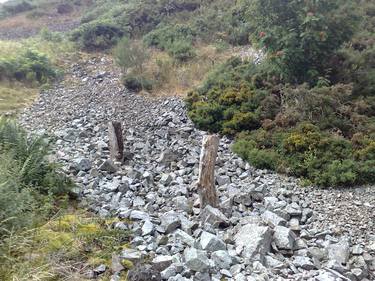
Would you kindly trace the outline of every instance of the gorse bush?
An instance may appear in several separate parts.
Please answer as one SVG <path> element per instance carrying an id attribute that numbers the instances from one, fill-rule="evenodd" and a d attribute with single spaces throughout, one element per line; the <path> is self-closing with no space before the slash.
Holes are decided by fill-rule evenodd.
<path id="1" fill-rule="evenodd" d="M 244 133 L 239 135 L 238 139 L 234 145 L 233 150 L 257 168 L 263 168 L 272 169 L 298 177 L 303 177 L 318 185 L 325 186 L 336 186 L 369 183 L 375 183 L 374 179 L 369 174 L 374 171 L 374 158 L 370 156 L 368 159 L 360 159 L 357 155 L 362 150 L 368 148 L 371 142 L 363 143 L 361 147 L 354 146 L 353 143 L 340 136 L 333 136 L 327 133 L 322 132 L 319 128 L 309 123 L 302 123 L 295 128 L 287 130 L 267 131 L 263 129 L 259 129 L 250 133 Z"/>
<path id="2" fill-rule="evenodd" d="M 374 117 L 374 99 L 359 97 L 353 90 L 353 85 L 338 84 L 331 86 L 319 86 L 310 88 L 306 83 L 298 86 L 282 85 L 276 74 L 278 72 L 266 61 L 259 65 L 235 59 L 231 59 L 211 74 L 202 86 L 189 93 L 187 100 L 189 115 L 199 128 L 204 130 L 237 136 L 237 141 L 233 150 L 257 167 L 273 169 L 293 175 L 306 178 L 318 185 L 351 185 L 374 181 L 369 177 L 375 157 L 368 153 L 369 159 L 361 160 L 358 156 L 374 139 L 375 134 Z M 252 132 L 243 134 L 240 132 Z"/>
<path id="3" fill-rule="evenodd" d="M 32 225 L 43 213 L 51 211 L 55 197 L 68 194 L 73 183 L 61 173 L 56 165 L 47 162 L 46 157 L 49 151 L 47 141 L 40 137 L 29 137 L 24 130 L 19 127 L 15 122 L 1 117 L 0 122 L 0 181 L 1 199 L 0 210 L 0 221 L 6 229 L 19 228 Z"/>

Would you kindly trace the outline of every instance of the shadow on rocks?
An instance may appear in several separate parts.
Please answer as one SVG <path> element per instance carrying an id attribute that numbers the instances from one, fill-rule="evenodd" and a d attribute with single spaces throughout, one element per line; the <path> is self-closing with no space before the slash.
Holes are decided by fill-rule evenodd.
<path id="1" fill-rule="evenodd" d="M 151 265 L 136 265 L 133 269 L 129 270 L 127 280 L 130 281 L 162 281 L 161 276 L 159 272 L 154 269 Z"/>

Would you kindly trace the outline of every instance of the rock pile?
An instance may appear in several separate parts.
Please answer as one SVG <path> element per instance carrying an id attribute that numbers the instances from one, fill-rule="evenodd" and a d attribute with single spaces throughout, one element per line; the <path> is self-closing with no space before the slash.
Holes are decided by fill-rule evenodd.
<path id="1" fill-rule="evenodd" d="M 118 271 L 123 270 L 123 266 L 115 266 L 122 259 L 141 264 L 145 257 L 149 263 L 129 272 L 129 280 L 167 280 L 172 281 L 195 280 L 236 280 L 315 280 L 319 281 L 340 280 L 374 280 L 375 262 L 375 241 L 374 230 L 371 226 L 372 200 L 364 217 L 370 227 L 359 229 L 350 226 L 348 231 L 339 231 L 335 228 L 346 223 L 338 221 L 333 226 L 321 224 L 321 217 L 315 210 L 319 197 L 313 195 L 312 189 L 300 187 L 295 179 L 264 171 L 254 169 L 230 151 L 231 140 L 221 138 L 216 170 L 216 184 L 221 205 L 218 209 L 208 206 L 200 210 L 198 195 L 194 183 L 197 179 L 200 148 L 204 133 L 196 129 L 187 117 L 183 102 L 178 98 L 152 99 L 129 93 L 120 86 L 118 75 L 114 72 L 102 70 L 110 63 L 106 58 L 89 61 L 82 65 L 73 65 L 71 75 L 74 83 L 57 85 L 54 89 L 42 93 L 35 105 L 24 113 L 20 121 L 30 129 L 39 133 L 47 132 L 55 137 L 55 158 L 64 164 L 67 173 L 71 174 L 80 188 L 77 192 L 93 211 L 104 217 L 113 216 L 131 220 L 132 224 L 116 223 L 114 228 L 129 229 L 135 234 L 131 242 L 132 248 L 114 254 L 113 280 L 118 280 Z M 125 163 L 112 162 L 109 156 L 107 122 L 113 120 L 121 121 L 124 129 Z"/>

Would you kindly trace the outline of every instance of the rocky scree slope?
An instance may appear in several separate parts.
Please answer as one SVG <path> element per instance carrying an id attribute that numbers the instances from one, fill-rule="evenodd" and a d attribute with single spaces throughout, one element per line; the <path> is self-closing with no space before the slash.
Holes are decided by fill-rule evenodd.
<path id="1" fill-rule="evenodd" d="M 130 93 L 122 87 L 117 70 L 112 69 L 110 60 L 104 57 L 90 59 L 79 64 L 72 65 L 67 79 L 50 90 L 42 92 L 35 104 L 24 112 L 20 118 L 22 124 L 32 131 L 40 134 L 47 133 L 55 138 L 55 158 L 64 165 L 66 172 L 74 178 L 79 187 L 77 191 L 90 208 L 101 216 L 117 216 L 122 219 L 130 219 L 132 223 L 121 222 L 114 224 L 115 228 L 131 229 L 135 233 L 131 242 L 132 248 L 115 254 L 117 258 L 129 260 L 136 264 L 146 258 L 152 266 L 138 266 L 129 273 L 129 280 L 230 280 L 375 280 L 374 192 L 369 188 L 359 188 L 355 190 L 324 190 L 300 187 L 295 179 L 260 170 L 254 169 L 230 151 L 231 141 L 225 138 L 221 139 L 216 170 L 217 189 L 220 197 L 220 210 L 209 207 L 200 212 L 198 196 L 193 184 L 197 180 L 199 156 L 202 138 L 205 133 L 196 129 L 186 115 L 183 101 L 177 98 L 165 98 L 153 99 Z M 124 164 L 110 162 L 109 158 L 107 121 L 121 120 L 125 138 L 126 160 Z M 118 280 L 122 265 L 112 267 L 113 280 Z M 94 276 L 108 269 L 102 266 L 87 274 Z"/>

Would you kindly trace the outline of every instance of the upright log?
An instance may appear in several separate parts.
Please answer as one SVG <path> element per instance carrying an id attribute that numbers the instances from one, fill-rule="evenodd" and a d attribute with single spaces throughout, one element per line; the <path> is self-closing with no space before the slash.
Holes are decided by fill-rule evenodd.
<path id="1" fill-rule="evenodd" d="M 200 206 L 202 210 L 206 205 L 210 205 L 213 207 L 218 207 L 218 198 L 215 187 L 215 177 L 214 173 L 217 154 L 219 142 L 219 138 L 215 135 L 208 135 L 203 138 L 202 148 L 200 156 L 199 175 L 197 185 L 198 190 L 200 198 Z"/>
<path id="2" fill-rule="evenodd" d="M 124 157 L 124 146 L 121 123 L 117 121 L 112 121 L 108 123 L 109 141 L 110 155 L 112 160 L 122 162 Z"/>

